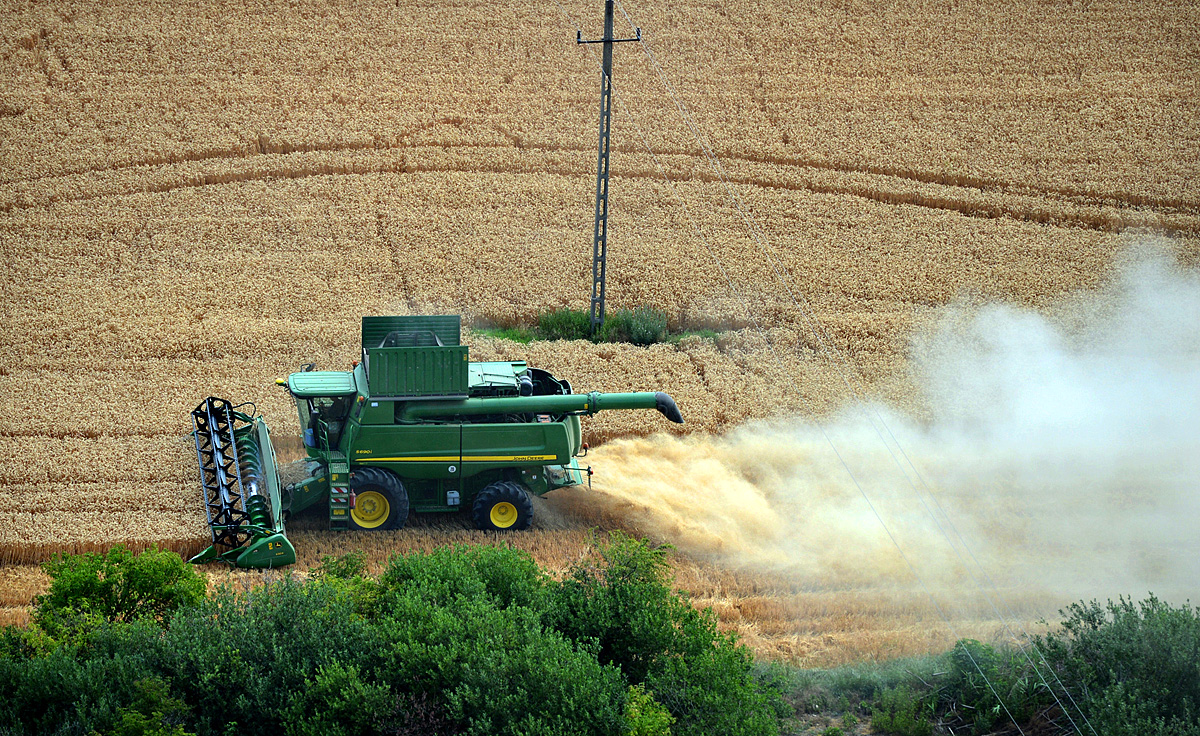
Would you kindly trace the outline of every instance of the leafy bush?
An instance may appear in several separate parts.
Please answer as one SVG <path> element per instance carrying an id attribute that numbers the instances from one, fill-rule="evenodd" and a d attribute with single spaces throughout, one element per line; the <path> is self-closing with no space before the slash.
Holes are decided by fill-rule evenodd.
<path id="1" fill-rule="evenodd" d="M 47 637 L 36 622 L 28 630 L 4 629 L 0 647 L 0 733 L 199 734 L 271 733 L 356 735 L 369 733 L 679 735 L 716 733 L 770 735 L 778 731 L 772 691 L 755 680 L 747 651 L 717 631 L 712 615 L 699 613 L 670 590 L 664 551 L 620 535 L 596 543 L 593 554 L 560 583 L 549 578 L 526 553 L 503 547 L 461 547 L 394 557 L 378 580 L 363 576 L 358 556 L 328 557 L 308 581 L 289 578 L 240 594 L 225 588 L 195 602 L 190 595 L 165 596 L 163 590 L 192 590 L 174 575 L 149 576 L 171 584 L 131 586 L 140 593 L 119 597 L 101 586 L 99 604 L 81 602 L 79 591 L 94 589 L 93 581 L 115 583 L 122 570 L 138 569 L 129 555 L 98 556 L 61 560 L 55 568 L 70 585 L 52 589 L 45 611 L 97 610 L 86 636 Z"/>
<path id="2" fill-rule="evenodd" d="M 668 340 L 668 320 L 665 311 L 650 307 L 638 307 L 633 309 L 618 309 L 607 313 L 599 330 L 592 335 L 590 313 L 586 311 L 566 309 L 561 309 L 541 314 L 538 319 L 536 334 L 542 339 L 552 340 L 557 339 L 589 339 L 595 342 L 622 342 L 640 345 L 650 345 Z"/>
<path id="3" fill-rule="evenodd" d="M 624 716 L 626 736 L 670 736 L 670 727 L 675 721 L 667 709 L 655 700 L 641 684 L 629 687 Z"/>
<path id="4" fill-rule="evenodd" d="M 591 322 L 590 313 L 585 311 L 566 309 L 561 309 L 541 314 L 538 318 L 537 331 L 541 338 L 549 340 L 562 339 L 566 340 L 589 339 L 591 334 Z"/>
<path id="5" fill-rule="evenodd" d="M 1001 725 L 1029 723 L 1050 701 L 1036 675 L 1029 671 L 1027 659 L 1018 651 L 1011 649 L 998 649 L 975 640 L 959 640 L 949 655 L 948 673 L 939 683 L 936 708 L 941 715 L 940 722 L 955 731 L 968 726 L 972 734 L 990 733 Z"/>
<path id="6" fill-rule="evenodd" d="M 607 315 L 596 338 L 598 342 L 625 342 L 643 346 L 663 342 L 668 337 L 668 322 L 666 312 L 650 307 L 639 307 L 632 310 L 626 309 L 616 310 Z"/>
<path id="7" fill-rule="evenodd" d="M 1103 606 L 1095 602 L 1073 604 L 1061 612 L 1065 618 L 1060 631 L 1033 639 L 1038 652 L 1031 657 L 1017 650 L 993 647 L 974 640 L 960 640 L 951 651 L 938 657 L 824 671 L 802 671 L 791 678 L 790 699 L 798 711 L 815 712 L 833 707 L 835 693 L 861 697 L 871 702 L 873 728 L 884 733 L 919 736 L 937 728 L 958 733 L 987 734 L 1015 726 L 1032 726 L 1038 733 L 1067 734 L 1083 730 L 1113 736 L 1200 736 L 1200 610 L 1186 604 L 1175 609 L 1152 595 L 1139 603 L 1123 598 Z"/>
<path id="8" fill-rule="evenodd" d="M 778 693 L 754 679 L 750 654 L 731 637 L 718 631 L 712 611 L 699 612 L 671 590 L 665 548 L 657 548 L 614 531 L 605 542 L 594 545 L 592 555 L 574 566 L 566 579 L 552 586 L 551 603 L 547 616 L 551 626 L 579 644 L 595 643 L 600 662 L 618 667 L 631 685 L 644 685 L 675 717 L 678 734 L 767 734 L 777 732 Z"/>
<path id="9" fill-rule="evenodd" d="M 120 720 L 111 732 L 111 736 L 195 736 L 184 730 L 181 724 L 188 709 L 183 702 L 170 696 L 169 686 L 159 678 L 149 678 L 135 683 L 136 693 L 135 702 L 129 707 L 120 709 Z"/>
<path id="10" fill-rule="evenodd" d="M 1096 602 L 1073 604 L 1061 612 L 1066 617 L 1061 631 L 1037 638 L 1037 644 L 1054 671 L 1086 713 L 1092 730 L 1114 736 L 1176 736 L 1200 734 L 1200 610 L 1187 604 L 1174 608 L 1152 595 L 1139 603 L 1123 598 L 1103 606 Z"/>
<path id="11" fill-rule="evenodd" d="M 899 736 L 931 736 L 933 732 L 931 719 L 934 714 L 935 697 L 920 693 L 906 686 L 884 689 L 879 695 L 872 708 L 871 727 L 878 731 Z"/>
<path id="12" fill-rule="evenodd" d="M 284 719 L 287 734 L 298 736 L 347 736 L 372 734 L 385 719 L 395 717 L 398 710 L 397 700 L 388 687 L 375 683 L 363 682 L 358 667 L 334 661 L 319 665 L 313 677 L 307 680 L 301 696 L 291 698 Z"/>
<path id="13" fill-rule="evenodd" d="M 339 556 L 323 555 L 320 564 L 313 572 L 315 577 L 327 577 L 347 580 L 364 575 L 366 568 L 366 556 L 363 550 L 355 550 Z"/>
<path id="14" fill-rule="evenodd" d="M 545 585 L 548 579 L 528 553 L 510 548 L 484 545 L 439 548 L 426 552 L 417 551 L 403 556 L 393 556 L 378 580 L 382 596 L 398 592 L 418 594 L 431 604 L 450 605 L 466 600 L 480 600 L 499 608 L 520 606 L 540 611 L 544 606 Z"/>
<path id="15" fill-rule="evenodd" d="M 122 547 L 116 547 L 105 554 L 58 555 L 43 564 L 43 568 L 52 580 L 49 591 L 35 600 L 34 620 L 50 633 L 56 633 L 67 623 L 89 618 L 128 622 L 144 616 L 161 619 L 182 606 L 194 605 L 203 598 L 206 590 L 206 581 L 176 553 L 151 549 L 136 555 Z"/>

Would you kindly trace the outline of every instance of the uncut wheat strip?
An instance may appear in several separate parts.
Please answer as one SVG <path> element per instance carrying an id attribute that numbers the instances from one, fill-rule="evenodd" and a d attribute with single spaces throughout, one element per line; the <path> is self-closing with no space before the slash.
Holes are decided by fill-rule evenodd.
<path id="1" fill-rule="evenodd" d="M 187 517 L 204 515 L 198 475 L 193 475 L 189 482 L 180 481 L 134 481 L 112 480 L 64 483 L 50 482 L 35 484 L 0 484 L 0 512 L 46 514 L 68 514 L 77 512 L 110 513 L 138 509 L 149 515 Z"/>
<path id="2" fill-rule="evenodd" d="M 12 492 L 12 485 L 31 484 L 54 486 L 83 482 L 116 481 L 126 484 L 137 484 L 168 481 L 189 482 L 194 479 L 194 472 L 178 462 L 184 441 L 177 435 L 152 437 L 76 437 L 0 436 L 0 453 L 12 458 L 23 457 L 25 461 L 0 464 L 0 488 Z"/>
<path id="3" fill-rule="evenodd" d="M 202 518 L 165 514 L 148 513 L 134 509 L 120 512 L 18 513 L 0 512 L 0 564 L 25 564 L 43 561 L 59 553 L 104 552 L 117 544 L 139 551 L 155 546 L 172 550 L 189 557 L 199 552 L 210 540 L 209 530 Z"/>
<path id="4" fill-rule="evenodd" d="M 34 597 L 45 592 L 49 585 L 51 579 L 39 566 L 25 565 L 0 565 L 0 607 L 21 607 L 29 605 Z"/>
<path id="5" fill-rule="evenodd" d="M 97 374 L 70 374 L 16 373 L 3 378 L 11 390 L 0 402 L 5 417 L 21 417 L 0 422 L 0 433 L 15 435 L 113 434 L 125 427 L 140 434 L 186 432 L 190 425 L 188 413 L 205 394 L 257 400 L 260 410 L 286 435 L 295 411 L 286 396 L 257 376 L 247 376 L 245 367 L 232 360 L 219 365 L 158 363 L 161 372 L 147 373 L 152 364 L 131 364 L 128 368 Z M 573 381 L 582 390 L 624 391 L 633 390 L 672 390 L 698 408 L 720 406 L 719 397 L 709 396 L 695 380 L 695 363 L 670 345 L 648 350 L 630 346 L 578 345 L 542 343 L 525 356 L 532 364 L 546 367 Z M 748 377 L 776 370 L 738 344 L 730 347 L 733 357 L 705 354 L 705 360 L 728 362 L 723 374 L 735 383 L 727 387 L 718 384 L 715 393 L 741 396 L 740 409 L 731 412 L 734 419 L 778 413 L 778 399 L 794 381 L 781 376 L 775 382 L 758 386 Z M 644 424 L 631 412 L 606 412 L 589 421 L 590 430 L 606 437 L 625 432 L 645 433 Z M 157 406 L 157 412 L 131 428 L 126 421 L 129 406 Z M 180 443 L 174 461 L 186 466 L 186 443 Z M 705 368 L 706 381 L 716 382 L 723 369 Z M 480 347 L 480 359 L 490 356 Z M 703 414 L 697 415 L 703 427 Z"/>
<path id="6" fill-rule="evenodd" d="M 31 609 L 27 606 L 4 606 L 0 608 L 0 627 L 12 625 L 21 627 L 26 626 L 29 622 L 31 614 Z"/>

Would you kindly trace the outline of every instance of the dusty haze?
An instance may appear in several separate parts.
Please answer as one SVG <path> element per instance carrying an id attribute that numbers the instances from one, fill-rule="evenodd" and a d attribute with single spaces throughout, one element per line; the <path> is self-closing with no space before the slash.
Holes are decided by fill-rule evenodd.
<path id="1" fill-rule="evenodd" d="M 1200 575 L 1200 548 L 1193 522 L 1200 508 L 1196 435 L 1200 411 L 1200 276 L 1176 267 L 1164 243 L 1142 243 L 1132 247 L 1107 285 L 1056 304 L 1045 314 L 1002 304 L 957 303 L 940 309 L 911 348 L 919 384 L 929 415 L 919 422 L 880 406 L 857 404 L 823 426 L 804 421 L 751 424 L 724 436 L 657 437 L 616 441 L 594 452 L 595 492 L 607 498 L 606 513 L 691 553 L 734 564 L 785 570 L 798 584 L 816 589 L 858 586 L 924 586 L 933 591 L 1041 590 L 1059 597 L 1142 595 L 1149 591 L 1181 600 L 1192 595 Z"/>

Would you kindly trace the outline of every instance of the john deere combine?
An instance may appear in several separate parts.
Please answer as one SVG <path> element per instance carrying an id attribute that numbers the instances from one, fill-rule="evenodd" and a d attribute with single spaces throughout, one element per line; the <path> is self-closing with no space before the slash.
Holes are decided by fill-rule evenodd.
<path id="1" fill-rule="evenodd" d="M 575 458 L 584 449 L 579 416 L 610 409 L 656 409 L 672 422 L 683 423 L 674 400 L 664 392 L 574 394 L 569 383 L 523 362 L 469 362 L 458 316 L 363 317 L 361 361 L 350 371 L 316 371 L 310 366 L 279 381 L 295 400 L 307 455 L 306 478 L 283 486 L 269 432 L 262 419 L 224 399 L 209 397 L 193 411 L 195 444 L 213 544 L 192 562 L 220 559 L 240 567 L 277 567 L 295 562 L 295 550 L 283 532 L 287 515 L 322 503 L 327 510 L 331 529 L 381 530 L 402 528 L 410 512 L 469 510 L 477 527 L 492 530 L 528 529 L 532 519 L 530 496 L 582 482 L 586 473 Z"/>

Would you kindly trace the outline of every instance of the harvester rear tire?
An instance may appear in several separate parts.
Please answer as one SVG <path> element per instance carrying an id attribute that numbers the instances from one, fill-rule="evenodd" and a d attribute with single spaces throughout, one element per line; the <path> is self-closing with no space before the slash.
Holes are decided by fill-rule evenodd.
<path id="1" fill-rule="evenodd" d="M 509 481 L 497 481 L 486 486 L 477 494 L 472 507 L 474 521 L 478 529 L 496 531 L 528 530 L 532 522 L 533 512 L 532 503 L 525 488 L 517 483 Z"/>
<path id="2" fill-rule="evenodd" d="M 368 467 L 355 469 L 349 485 L 356 496 L 356 507 L 350 511 L 350 525 L 354 530 L 377 531 L 403 528 L 409 514 L 409 502 L 406 490 L 400 480 L 391 472 L 379 468 Z"/>

